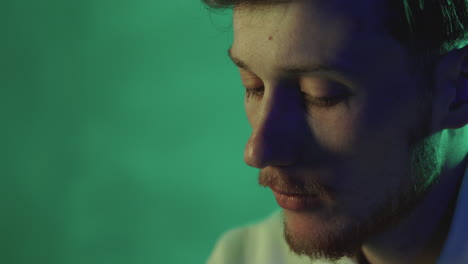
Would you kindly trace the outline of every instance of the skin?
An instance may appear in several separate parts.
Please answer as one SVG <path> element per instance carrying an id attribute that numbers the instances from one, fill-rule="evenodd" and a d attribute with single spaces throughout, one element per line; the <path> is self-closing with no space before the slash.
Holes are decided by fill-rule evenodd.
<path id="1" fill-rule="evenodd" d="M 442 57 L 436 66 L 434 82 L 425 83 L 410 69 L 409 58 L 406 49 L 390 37 L 380 25 L 385 13 L 380 1 L 372 0 L 350 1 L 342 0 L 329 0 L 319 5 L 313 1 L 288 3 L 260 8 L 234 8 L 234 40 L 231 54 L 249 64 L 249 70 L 239 69 L 243 85 L 249 89 L 265 86 L 260 96 L 245 98 L 245 109 L 252 131 L 244 152 L 245 162 L 250 166 L 261 169 L 258 184 L 319 195 L 322 203 L 319 208 L 303 211 L 283 210 L 285 240 L 293 252 L 313 259 L 318 257 L 333 260 L 346 256 L 353 259 L 361 251 L 370 263 L 434 263 L 440 254 L 448 231 L 459 186 L 467 163 L 468 139 L 468 102 L 450 112 L 449 107 L 456 99 L 456 88 L 467 91 L 466 85 L 457 82 L 466 66 L 467 48 L 455 50 Z M 286 75 L 277 70 L 283 65 L 325 63 L 341 66 L 349 71 L 345 78 L 320 74 Z M 328 108 L 303 104 L 304 98 L 330 96 L 338 94 L 350 94 L 348 98 Z M 434 85 L 434 97 L 426 96 L 427 85 Z"/>

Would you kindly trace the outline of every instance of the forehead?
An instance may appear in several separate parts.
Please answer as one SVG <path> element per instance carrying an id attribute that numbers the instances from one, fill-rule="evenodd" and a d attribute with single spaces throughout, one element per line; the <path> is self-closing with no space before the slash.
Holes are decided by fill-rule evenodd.
<path id="1" fill-rule="evenodd" d="M 234 39 L 232 46 L 232 53 L 241 58 L 245 58 L 252 64 L 252 68 L 262 69 L 269 66 L 264 64 L 267 62 L 273 65 L 283 64 L 287 62 L 300 65 L 310 63 L 312 57 L 317 63 L 326 62 L 334 63 L 338 58 L 342 60 L 353 55 L 361 56 L 360 52 L 375 45 L 380 45 L 384 42 L 388 42 L 389 38 L 385 33 L 383 25 L 386 9 L 384 5 L 384 0 L 358 0 L 294 1 L 266 6 L 252 7 L 234 7 L 233 23 Z M 259 65 L 254 65 L 257 61 Z"/>
<path id="2" fill-rule="evenodd" d="M 387 11 L 386 0 L 325 0 L 290 0 L 269 5 L 239 6 L 235 6 L 233 15 L 234 25 L 234 30 L 239 29 L 246 29 L 259 24 L 263 26 L 267 25 L 269 29 L 278 28 L 282 25 L 294 28 L 308 28 L 313 29 L 319 26 L 326 26 L 330 23 L 337 24 L 345 22 L 350 23 L 356 30 L 363 31 L 375 30 L 379 28 Z"/>

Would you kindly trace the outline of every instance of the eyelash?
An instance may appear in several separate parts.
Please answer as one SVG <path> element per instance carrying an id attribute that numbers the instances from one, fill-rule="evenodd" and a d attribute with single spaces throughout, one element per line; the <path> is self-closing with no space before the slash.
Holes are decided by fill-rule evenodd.
<path id="1" fill-rule="evenodd" d="M 337 104 L 348 97 L 347 95 L 342 95 L 330 97 L 319 97 L 321 98 L 312 97 L 304 93 L 303 93 L 307 99 L 306 100 L 307 104 L 312 105 L 317 107 L 326 108 L 331 107 Z M 246 95 L 247 99 L 252 98 L 250 97 L 256 98 L 262 95 L 263 95 L 264 86 L 259 87 L 251 89 L 246 89 Z"/>

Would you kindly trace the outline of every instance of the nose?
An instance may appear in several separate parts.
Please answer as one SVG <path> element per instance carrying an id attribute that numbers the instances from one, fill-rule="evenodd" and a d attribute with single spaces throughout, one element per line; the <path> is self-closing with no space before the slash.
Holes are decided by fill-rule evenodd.
<path id="1" fill-rule="evenodd" d="M 299 90 L 283 89 L 278 88 L 270 94 L 264 93 L 262 100 L 265 102 L 254 102 L 259 105 L 254 113 L 247 113 L 255 116 L 251 118 L 253 131 L 246 145 L 244 153 L 244 160 L 247 165 L 260 169 L 269 166 L 287 166 L 293 164 L 298 156 L 303 145 L 303 138 L 305 126 L 304 111 L 301 102 L 302 98 Z"/>

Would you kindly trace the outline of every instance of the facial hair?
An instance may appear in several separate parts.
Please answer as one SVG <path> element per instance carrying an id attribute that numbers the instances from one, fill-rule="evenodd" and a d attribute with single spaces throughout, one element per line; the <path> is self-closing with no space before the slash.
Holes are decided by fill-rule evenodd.
<path id="1" fill-rule="evenodd" d="M 423 118 L 418 127 L 410 131 L 408 138 L 409 154 L 409 170 L 403 179 L 411 179 L 407 181 L 401 181 L 400 186 L 393 191 L 388 193 L 385 199 L 368 209 L 368 217 L 362 221 L 351 217 L 339 217 L 333 218 L 324 225 L 324 229 L 308 240 L 300 239 L 290 232 L 287 221 L 282 210 L 283 227 L 283 236 L 289 247 L 290 251 L 298 255 L 304 255 L 313 260 L 319 259 L 323 260 L 336 261 L 344 257 L 354 258 L 358 255 L 363 244 L 374 235 L 389 230 L 396 226 L 413 211 L 416 206 L 422 201 L 437 182 L 441 171 L 441 160 L 438 155 L 438 147 L 440 143 L 441 133 L 430 134 L 432 115 L 432 108 L 428 105 L 424 107 Z M 321 187 L 317 186 L 313 189 L 324 191 Z"/>

